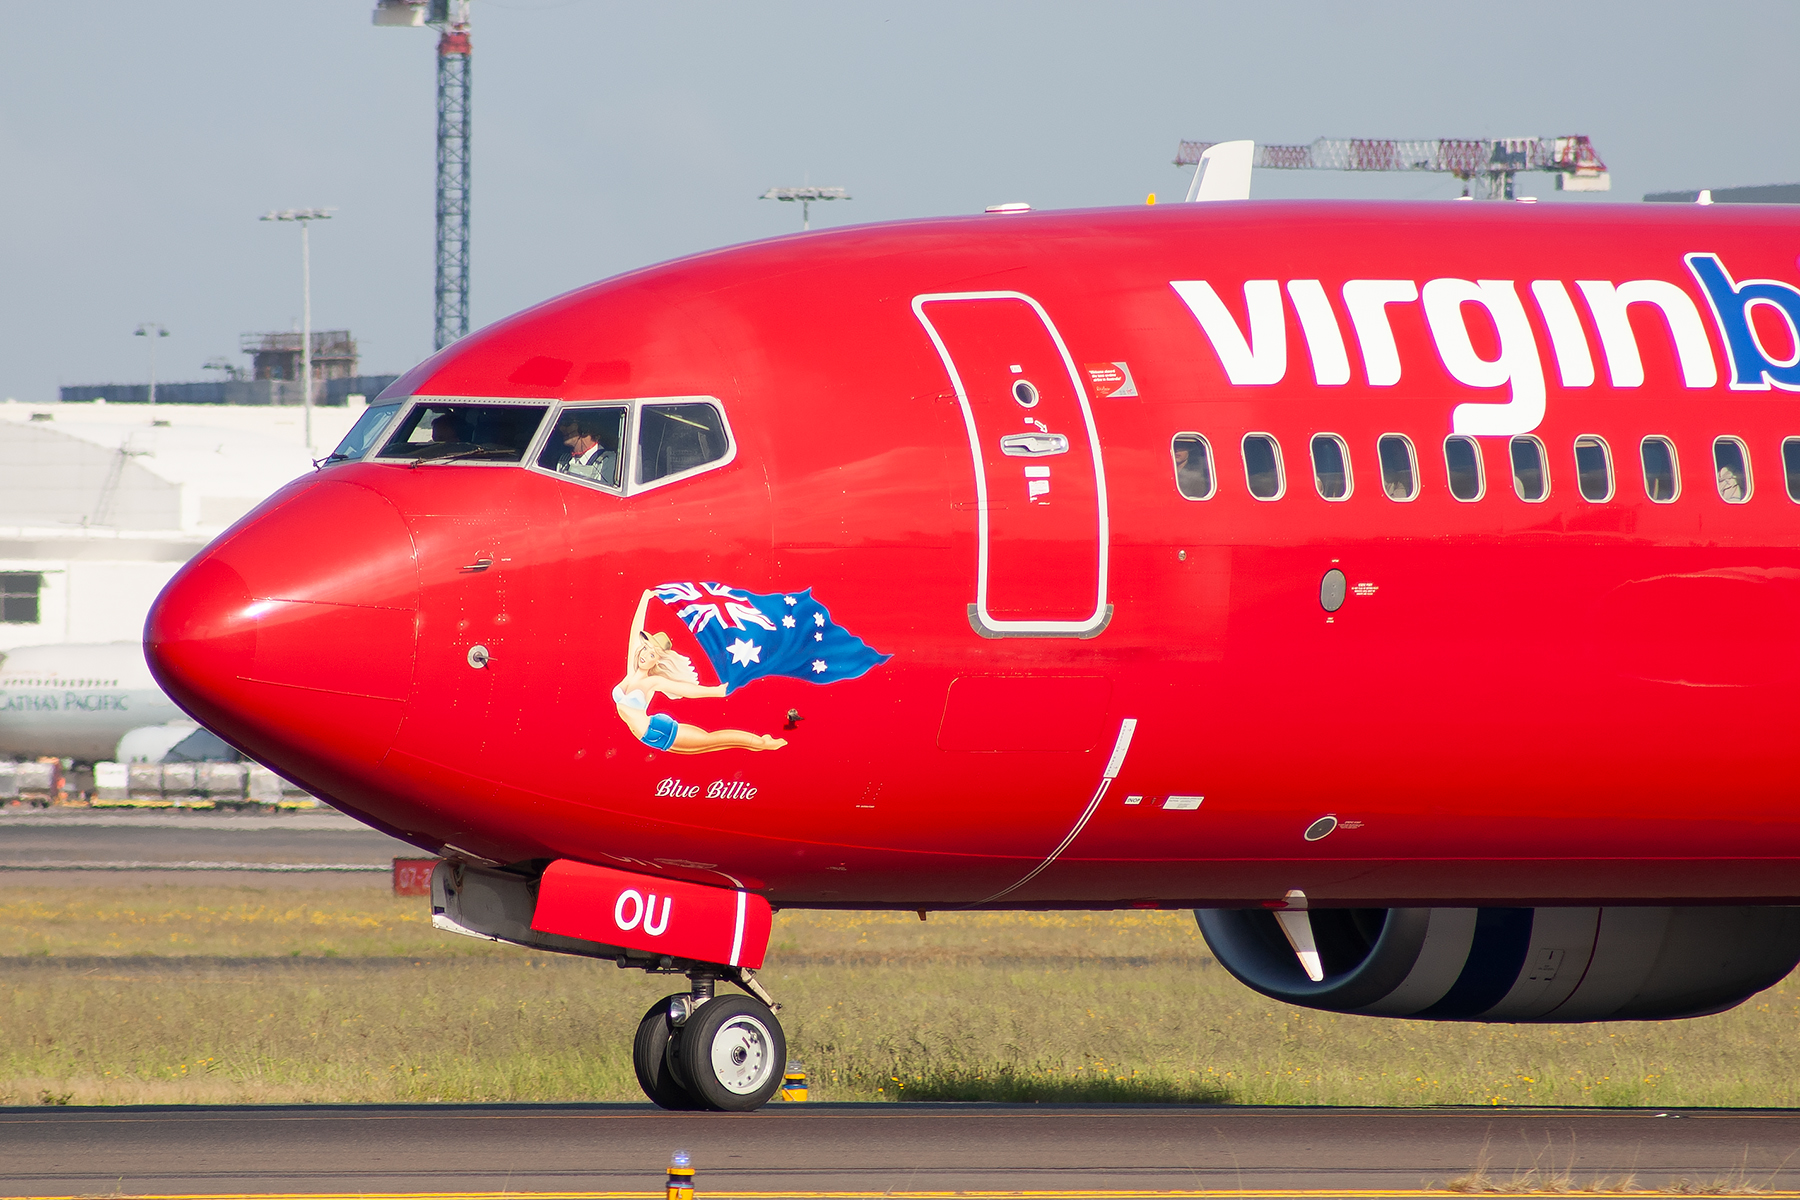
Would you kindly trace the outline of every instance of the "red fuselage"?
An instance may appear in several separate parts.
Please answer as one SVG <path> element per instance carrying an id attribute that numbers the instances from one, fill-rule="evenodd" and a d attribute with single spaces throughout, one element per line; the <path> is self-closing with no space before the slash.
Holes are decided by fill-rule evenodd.
<path id="1" fill-rule="evenodd" d="M 1800 534 L 1800 399 L 1788 390 L 1800 216 L 1759 209 L 1241 203 L 910 222 L 793 237 L 698 256 L 586 287 L 480 331 L 402 377 L 386 399 L 532 400 L 545 410 L 524 462 L 371 458 L 328 466 L 271 498 L 186 567 L 153 611 L 146 639 L 159 680 L 195 718 L 344 809 L 430 850 L 506 864 L 562 858 L 752 889 L 779 907 L 1255 906 L 1302 888 L 1314 906 L 1799 902 Z M 718 697 L 703 614 L 668 593 L 647 600 L 648 624 L 697 667 L 693 695 L 626 688 L 645 590 L 696 586 L 743 657 L 784 632 L 730 598 L 810 595 L 882 661 L 830 682 L 774 672 Z M 698 397 L 725 414 L 731 453 L 659 487 L 630 482 L 643 408 L 630 409 L 614 488 L 530 465 L 558 438 L 559 405 Z M 718 729 L 786 743 L 678 752 Z M 656 712 L 692 731 L 666 751 L 644 740 Z M 1536 485 L 1514 434 L 1541 446 L 1544 498 L 1520 498 Z M 1173 446 L 1209 458 L 1182 493 Z M 1729 274 L 1710 292 L 1698 254 Z"/>

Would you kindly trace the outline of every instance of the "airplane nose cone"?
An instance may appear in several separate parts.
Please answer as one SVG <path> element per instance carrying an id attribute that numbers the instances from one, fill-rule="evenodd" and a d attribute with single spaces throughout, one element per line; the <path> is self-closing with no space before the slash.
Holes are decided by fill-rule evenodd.
<path id="1" fill-rule="evenodd" d="M 145 654 L 161 686 L 191 715 L 258 759 L 320 790 L 346 787 L 380 760 L 398 729 L 411 686 L 419 587 L 411 535 L 399 513 L 382 495 L 356 484 L 322 481 L 298 491 L 197 556 L 169 583 L 153 607 L 145 628 Z"/>

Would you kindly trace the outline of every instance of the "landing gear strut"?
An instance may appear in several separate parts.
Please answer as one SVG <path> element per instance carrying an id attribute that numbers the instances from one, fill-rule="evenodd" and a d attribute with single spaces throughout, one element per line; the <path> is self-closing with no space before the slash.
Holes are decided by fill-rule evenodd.
<path id="1" fill-rule="evenodd" d="M 771 1005 L 757 995 L 715 995 L 716 975 L 693 973 L 689 993 L 671 995 L 651 1006 L 641 1021 L 633 1045 L 634 1068 L 643 1091 L 656 1105 L 669 1110 L 751 1111 L 766 1103 L 781 1086 L 787 1060 L 785 1035 Z M 733 972 L 732 980 L 764 998 L 768 995 L 749 972 Z"/>

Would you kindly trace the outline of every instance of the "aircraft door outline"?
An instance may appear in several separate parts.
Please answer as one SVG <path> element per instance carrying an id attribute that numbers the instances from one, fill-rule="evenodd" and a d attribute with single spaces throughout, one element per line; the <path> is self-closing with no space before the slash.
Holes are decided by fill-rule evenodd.
<path id="1" fill-rule="evenodd" d="M 1095 637 L 1106 628 L 1114 612 L 1108 596 L 1110 532 L 1107 489 L 1101 445 L 1086 388 L 1076 365 L 1059 331 L 1042 305 L 1022 292 L 1006 290 L 923 294 L 913 297 L 912 308 L 945 366 L 957 397 L 972 457 L 977 503 L 977 561 L 976 600 L 967 607 L 971 627 L 983 637 Z M 1031 464 L 1079 456 L 1085 452 L 1092 461 L 1094 564 L 1092 610 L 1077 618 L 995 616 L 991 606 L 995 580 L 996 542 L 1019 522 L 996 520 L 998 510 L 989 478 L 996 470 L 995 456 L 1022 469 L 1030 505 L 1048 496 L 1049 467 Z M 1049 339 L 1065 373 L 1080 420 L 1076 428 L 1050 429 L 1039 413 L 1054 419 L 1054 397 L 1039 397 L 1033 388 L 1028 404 L 1015 389 L 1011 397 L 1032 427 L 997 437 L 994 429 L 983 430 L 978 405 L 971 399 L 966 370 L 960 369 L 943 334 L 927 312 L 927 305 L 974 301 L 1014 301 L 1029 306 Z M 972 366 L 965 351 L 964 369 Z"/>

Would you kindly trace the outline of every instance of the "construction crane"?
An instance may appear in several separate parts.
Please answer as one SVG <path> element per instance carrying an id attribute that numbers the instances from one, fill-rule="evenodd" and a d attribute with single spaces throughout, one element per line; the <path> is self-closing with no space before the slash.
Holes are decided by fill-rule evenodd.
<path id="1" fill-rule="evenodd" d="M 1256 145 L 1253 165 L 1264 169 L 1428 172 L 1449 174 L 1464 181 L 1464 196 L 1514 200 L 1514 174 L 1523 171 L 1556 172 L 1559 191 L 1610 191 L 1610 176 L 1587 136 L 1576 136 L 1531 138 L 1390 140 L 1320 138 L 1307 145 Z M 1177 166 L 1197 166 L 1205 150 L 1218 143 L 1183 140 L 1174 161 Z"/>
<path id="2" fill-rule="evenodd" d="M 434 349 L 441 349 L 469 332 L 469 310 L 471 119 L 471 44 L 468 0 L 377 0 L 372 22 L 379 26 L 430 26 L 440 31 L 437 47 L 436 220 L 436 252 L 434 298 Z"/>

